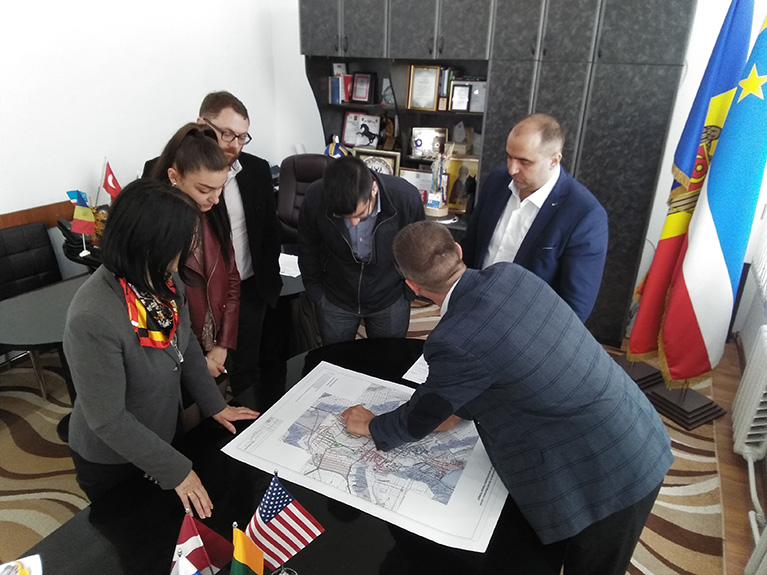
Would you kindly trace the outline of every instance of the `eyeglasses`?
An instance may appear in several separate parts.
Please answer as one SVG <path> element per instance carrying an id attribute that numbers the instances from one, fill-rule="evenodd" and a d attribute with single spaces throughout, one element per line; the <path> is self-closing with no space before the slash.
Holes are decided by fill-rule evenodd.
<path id="1" fill-rule="evenodd" d="M 227 143 L 231 143 L 236 139 L 241 146 L 248 144 L 252 139 L 249 133 L 240 134 L 236 134 L 228 130 L 223 130 L 211 122 L 207 119 L 204 119 L 207 124 L 211 127 L 217 132 L 218 132 L 222 140 Z"/>

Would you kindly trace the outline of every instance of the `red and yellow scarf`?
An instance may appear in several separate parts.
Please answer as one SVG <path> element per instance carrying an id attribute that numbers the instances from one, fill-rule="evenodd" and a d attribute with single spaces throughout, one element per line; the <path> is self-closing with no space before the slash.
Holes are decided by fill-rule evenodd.
<path id="1" fill-rule="evenodd" d="M 129 318 L 142 346 L 165 349 L 170 345 L 179 323 L 179 312 L 175 301 L 163 302 L 151 294 L 139 292 L 135 287 L 124 279 L 118 278 L 119 282 L 123 289 L 125 296 Z M 171 279 L 168 284 L 171 290 L 176 292 Z"/>

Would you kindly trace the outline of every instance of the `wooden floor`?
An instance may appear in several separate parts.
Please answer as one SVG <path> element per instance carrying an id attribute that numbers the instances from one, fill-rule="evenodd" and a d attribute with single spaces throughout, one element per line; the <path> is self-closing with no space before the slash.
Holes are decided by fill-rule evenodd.
<path id="1" fill-rule="evenodd" d="M 720 469 L 722 500 L 724 516 L 725 560 L 726 575 L 741 575 L 754 547 L 754 543 L 748 518 L 748 512 L 751 508 L 747 465 L 743 457 L 733 452 L 731 407 L 741 375 L 740 361 L 735 343 L 727 343 L 724 356 L 714 374 L 713 387 L 714 400 L 728 412 L 714 422 L 717 451 Z M 763 463 L 757 465 L 757 469 L 764 469 Z M 760 478 L 759 470 L 756 478 Z"/>

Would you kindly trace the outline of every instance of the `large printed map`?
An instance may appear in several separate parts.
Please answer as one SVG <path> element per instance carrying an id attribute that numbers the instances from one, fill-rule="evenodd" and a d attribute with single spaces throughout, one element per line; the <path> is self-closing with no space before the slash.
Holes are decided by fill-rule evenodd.
<path id="1" fill-rule="evenodd" d="M 352 506 L 362 511 L 445 545 L 481 552 L 486 549 L 507 494 L 489 460 L 472 422 L 462 422 L 449 431 L 435 432 L 420 441 L 385 452 L 377 450 L 372 439 L 348 434 L 340 414 L 350 405 L 363 404 L 376 415 L 391 411 L 409 399 L 412 389 L 345 369 L 323 362 L 286 393 L 277 403 L 230 442 L 223 451 L 232 457 L 270 473 L 278 469 L 280 477 Z"/>
<path id="2" fill-rule="evenodd" d="M 474 426 L 463 424 L 448 432 L 432 434 L 420 442 L 386 452 L 378 451 L 371 439 L 351 435 L 346 432 L 339 414 L 352 403 L 347 400 L 325 393 L 292 424 L 282 439 L 287 444 L 304 449 L 311 457 L 300 471 L 305 475 L 347 491 L 367 501 L 394 511 L 398 511 L 405 493 L 416 493 L 444 504 L 448 503 L 478 439 Z M 375 384 L 371 384 L 356 402 L 367 406 L 376 414 L 387 413 L 407 401 L 409 393 Z"/>

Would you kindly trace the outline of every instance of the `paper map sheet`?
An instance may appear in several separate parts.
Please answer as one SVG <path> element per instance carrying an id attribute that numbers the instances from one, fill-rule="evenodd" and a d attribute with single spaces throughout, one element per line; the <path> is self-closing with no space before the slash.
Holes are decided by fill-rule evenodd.
<path id="1" fill-rule="evenodd" d="M 279 401 L 222 449 L 227 455 L 269 473 L 277 471 L 281 477 L 441 544 L 482 553 L 486 549 L 508 493 L 491 465 L 473 422 L 463 421 L 449 431 L 432 433 L 421 441 L 386 452 L 376 450 L 372 439 L 348 434 L 340 414 L 348 406 L 362 404 L 376 414 L 388 412 L 408 400 L 413 389 L 322 362 L 282 397 Z"/>

